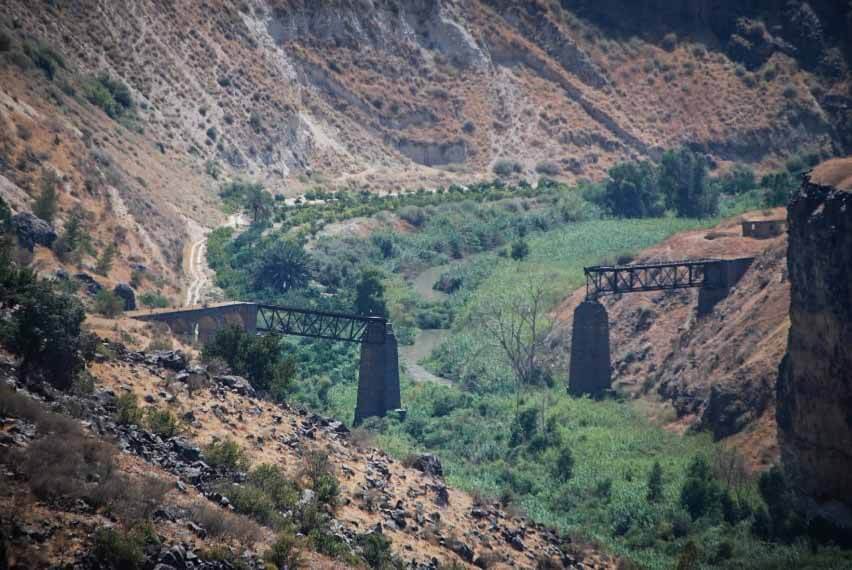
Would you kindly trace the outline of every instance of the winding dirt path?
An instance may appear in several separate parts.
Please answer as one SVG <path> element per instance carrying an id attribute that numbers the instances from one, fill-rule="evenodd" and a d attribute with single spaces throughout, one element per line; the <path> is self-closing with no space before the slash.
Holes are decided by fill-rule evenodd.
<path id="1" fill-rule="evenodd" d="M 188 250 L 188 259 L 185 270 L 189 283 L 187 287 L 183 306 L 199 305 L 214 290 L 212 269 L 207 265 L 207 238 L 210 230 L 196 225 L 195 232 L 196 236 L 190 244 Z M 246 226 L 248 222 L 243 214 L 231 214 L 223 226 L 233 228 L 238 230 Z"/>

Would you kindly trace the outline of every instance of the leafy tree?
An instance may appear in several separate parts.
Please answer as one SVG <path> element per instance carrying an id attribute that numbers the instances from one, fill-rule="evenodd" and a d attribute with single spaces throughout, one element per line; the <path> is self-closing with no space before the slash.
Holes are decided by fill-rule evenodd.
<path id="1" fill-rule="evenodd" d="M 663 495 L 663 491 L 662 468 L 659 462 L 655 462 L 649 474 L 648 483 L 648 488 L 646 497 L 649 502 L 654 503 L 659 502 Z"/>
<path id="2" fill-rule="evenodd" d="M 284 356 L 281 351 L 278 340 L 275 336 L 254 337 L 250 335 L 237 325 L 233 325 L 218 331 L 213 340 L 204 347 L 202 355 L 207 362 L 217 357 L 223 359 L 235 374 L 244 375 L 256 389 L 263 390 L 273 389 L 278 397 L 285 395 L 295 374 L 295 364 L 293 360 Z"/>
<path id="3" fill-rule="evenodd" d="M 372 268 L 366 268 L 360 273 L 356 287 L 356 291 L 355 308 L 358 314 L 380 316 L 386 317 L 388 313 L 384 297 L 385 289 L 383 283 L 383 274 L 378 269 Z"/>
<path id="4" fill-rule="evenodd" d="M 123 299 L 111 291 L 102 288 L 95 297 L 94 308 L 96 312 L 101 314 L 110 318 L 115 318 L 123 312 L 125 304 Z"/>
<path id="5" fill-rule="evenodd" d="M 107 247 L 103 251 L 98 259 L 94 270 L 99 274 L 104 276 L 108 275 L 112 268 L 114 259 L 117 253 L 117 248 L 114 243 L 109 243 Z"/>
<path id="6" fill-rule="evenodd" d="M 754 171 L 750 168 L 741 164 L 737 164 L 729 173 L 721 177 L 721 189 L 725 194 L 734 195 L 739 195 L 754 189 L 758 186 Z"/>
<path id="7" fill-rule="evenodd" d="M 58 209 L 58 197 L 57 186 L 59 182 L 58 177 L 51 171 L 43 171 L 41 193 L 34 203 L 32 211 L 34 215 L 43 220 L 52 223 Z"/>
<path id="8" fill-rule="evenodd" d="M 510 256 L 515 260 L 518 261 L 525 259 L 529 254 L 529 246 L 527 242 L 520 239 L 512 243 Z"/>
<path id="9" fill-rule="evenodd" d="M 608 177 L 603 197 L 603 201 L 611 213 L 617 216 L 629 218 L 655 217 L 660 215 L 664 212 L 665 206 L 662 198 L 656 187 L 656 181 L 655 170 L 650 162 L 645 161 L 620 163 L 608 170 Z"/>
<path id="10" fill-rule="evenodd" d="M 555 464 L 555 469 L 554 476 L 563 482 L 570 480 L 572 478 L 575 461 L 572 450 L 567 446 L 563 446 L 559 451 Z"/>
<path id="11" fill-rule="evenodd" d="M 767 206 L 772 207 L 783 206 L 787 204 L 796 188 L 796 182 L 793 176 L 786 172 L 776 172 L 764 176 L 761 180 L 761 187 L 766 188 L 766 200 Z"/>
<path id="12" fill-rule="evenodd" d="M 73 296 L 57 293 L 49 282 L 37 282 L 16 295 L 13 317 L 7 338 L 7 346 L 20 357 L 19 374 L 23 379 L 38 372 L 49 382 L 60 389 L 70 388 L 74 378 L 85 366 L 85 359 L 93 356 L 93 343 L 91 337 L 80 330 L 86 314 L 81 304 Z"/>
<path id="13" fill-rule="evenodd" d="M 275 240 L 262 245 L 256 261 L 252 269 L 254 286 L 258 289 L 263 289 L 267 288 L 275 291 L 285 293 L 291 290 L 306 287 L 309 281 L 309 257 L 298 243 L 291 240 Z"/>
<path id="14" fill-rule="evenodd" d="M 707 182 L 707 162 L 704 156 L 685 148 L 677 151 L 668 151 L 662 156 L 658 177 L 659 186 L 666 198 L 666 206 L 674 208 L 679 216 L 684 217 L 701 218 L 715 215 L 718 210 L 718 195 L 714 187 Z"/>
<path id="15" fill-rule="evenodd" d="M 264 190 L 262 186 L 258 184 L 253 184 L 246 190 L 245 197 L 245 207 L 251 214 L 253 223 L 260 223 L 268 220 L 272 212 L 273 203 L 272 196 Z"/>
<path id="16" fill-rule="evenodd" d="M 687 468 L 687 477 L 681 490 L 681 504 L 694 520 L 713 512 L 719 510 L 722 493 L 720 486 L 713 478 L 710 467 L 706 459 L 700 456 L 695 458 Z"/>
<path id="17" fill-rule="evenodd" d="M 78 265 L 86 255 L 93 255 L 94 251 L 88 226 L 88 214 L 79 206 L 72 210 L 66 223 L 64 229 L 63 234 L 55 244 L 53 248 L 59 258 L 64 261 L 70 261 Z"/>

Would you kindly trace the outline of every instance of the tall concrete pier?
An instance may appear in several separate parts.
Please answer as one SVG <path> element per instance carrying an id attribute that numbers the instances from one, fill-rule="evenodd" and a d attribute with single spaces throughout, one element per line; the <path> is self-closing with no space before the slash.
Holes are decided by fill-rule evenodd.
<path id="1" fill-rule="evenodd" d="M 401 407 L 398 354 L 397 342 L 391 324 L 382 322 L 368 324 L 367 336 L 370 341 L 361 344 L 358 391 L 354 422 L 356 426 L 366 418 L 372 416 L 384 416 L 387 412 Z"/>
<path id="2" fill-rule="evenodd" d="M 603 305 L 595 300 L 585 300 L 575 310 L 573 320 L 571 354 L 569 376 L 569 393 L 579 396 L 588 394 L 593 397 L 601 397 L 611 386 L 611 371 L 608 315 Z"/>

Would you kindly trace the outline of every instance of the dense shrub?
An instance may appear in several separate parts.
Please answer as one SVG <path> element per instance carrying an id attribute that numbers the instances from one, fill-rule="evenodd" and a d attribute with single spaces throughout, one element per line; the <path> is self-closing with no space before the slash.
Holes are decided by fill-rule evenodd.
<path id="1" fill-rule="evenodd" d="M 102 109 L 110 118 L 118 119 L 132 111 L 134 106 L 133 100 L 129 89 L 126 84 L 105 74 L 101 74 L 95 78 L 90 79 L 86 84 L 84 90 L 86 99 L 92 104 Z"/>
<path id="2" fill-rule="evenodd" d="M 655 170 L 652 164 L 646 161 L 620 163 L 608 170 L 608 177 L 603 197 L 604 202 L 611 213 L 617 216 L 631 218 L 654 217 L 659 216 L 665 211 L 665 203 L 663 197 L 657 189 L 657 179 Z"/>
<path id="3" fill-rule="evenodd" d="M 689 466 L 687 470 L 687 477 L 681 489 L 681 504 L 694 520 L 706 515 L 721 512 L 721 501 L 722 491 L 720 485 L 713 477 L 707 460 L 702 457 L 696 457 Z"/>
<path id="4" fill-rule="evenodd" d="M 387 306 L 385 300 L 385 291 L 382 272 L 377 269 L 368 267 L 362 270 L 358 278 L 355 288 L 355 309 L 357 313 L 362 315 L 387 316 L 388 312 Z"/>
<path id="5" fill-rule="evenodd" d="M 6 346 L 21 358 L 18 370 L 21 377 L 27 377 L 36 374 L 60 389 L 70 388 L 74 378 L 84 367 L 85 360 L 94 357 L 94 342 L 91 336 L 83 332 L 81 326 L 86 314 L 82 306 L 73 296 L 57 293 L 52 283 L 21 277 L 21 271 L 0 271 L 9 286 L 17 287 L 11 299 L 5 299 L 3 304 L 14 308 L 11 321 L 7 323 L 3 335 Z"/>
<path id="6" fill-rule="evenodd" d="M 715 215 L 718 211 L 718 195 L 712 185 L 708 184 L 707 177 L 707 162 L 704 156 L 684 148 L 677 151 L 668 151 L 664 153 L 661 161 L 657 178 L 660 189 L 664 194 L 667 206 L 674 209 L 679 217 L 703 218 Z"/>
<path id="7" fill-rule="evenodd" d="M 145 416 L 145 423 L 149 430 L 165 438 L 170 438 L 176 435 L 179 430 L 179 422 L 173 413 L 166 409 L 160 409 L 156 407 L 149 407 Z"/>
<path id="8" fill-rule="evenodd" d="M 265 560 L 278 569 L 297 569 L 303 567 L 304 563 L 301 552 L 303 547 L 302 541 L 289 531 L 281 533 L 264 556 Z"/>
<path id="9" fill-rule="evenodd" d="M 647 491 L 646 497 L 649 502 L 654 503 L 660 501 L 663 496 L 663 475 L 662 468 L 659 462 L 655 462 L 648 476 Z"/>
<path id="10" fill-rule="evenodd" d="M 512 243 L 510 254 L 513 260 L 519 261 L 525 259 L 529 254 L 529 246 L 527 242 L 523 240 L 517 240 Z"/>
<path id="11" fill-rule="evenodd" d="M 401 564 L 393 555 L 391 548 L 391 541 L 381 533 L 375 532 L 358 535 L 356 538 L 356 544 L 360 550 L 362 556 L 371 569 L 383 569 L 402 568 Z"/>
<path id="12" fill-rule="evenodd" d="M 58 197 L 57 186 L 59 181 L 55 174 L 49 171 L 45 171 L 42 175 L 41 186 L 41 191 L 33 206 L 33 214 L 39 218 L 52 223 L 58 209 Z"/>
<path id="13" fill-rule="evenodd" d="M 244 375 L 255 388 L 261 390 L 272 390 L 276 396 L 283 397 L 288 391 L 295 373 L 295 363 L 293 359 L 284 356 L 279 345 L 279 339 L 273 335 L 259 337 L 250 335 L 240 326 L 234 325 L 218 330 L 213 340 L 204 346 L 202 353 L 202 359 L 208 362 L 218 358 L 223 359 L 234 373 Z"/>
<path id="14" fill-rule="evenodd" d="M 145 561 L 144 542 L 137 533 L 124 532 L 110 528 L 100 528 L 95 534 L 92 552 L 93 556 L 103 567 L 108 568 L 133 570 L 142 568 Z"/>
<path id="15" fill-rule="evenodd" d="M 139 298 L 140 303 L 145 306 L 151 308 L 165 308 L 169 306 L 169 300 L 160 293 L 148 291 L 141 294 Z"/>
<path id="16" fill-rule="evenodd" d="M 238 443 L 229 438 L 223 440 L 212 442 L 204 448 L 204 457 L 206 462 L 212 466 L 216 467 L 220 467 L 236 471 L 246 471 L 250 464 L 248 457 Z"/>
<path id="17" fill-rule="evenodd" d="M 558 163 L 550 161 L 544 161 L 538 163 L 535 168 L 536 172 L 543 175 L 550 176 L 558 176 L 561 172 L 561 168 Z"/>
<path id="18" fill-rule="evenodd" d="M 144 417 L 144 412 L 139 408 L 137 396 L 132 391 L 119 396 L 116 400 L 116 412 L 115 419 L 118 423 L 128 425 L 140 425 Z"/>
<path id="19" fill-rule="evenodd" d="M 518 161 L 502 159 L 496 162 L 493 167 L 493 172 L 497 175 L 503 177 L 511 176 L 513 174 L 522 172 L 522 166 Z"/>
<path id="20" fill-rule="evenodd" d="M 59 70 L 65 68 L 65 62 L 63 57 L 51 47 L 41 43 L 24 42 L 23 47 L 24 52 L 34 65 L 42 71 L 48 79 L 53 80 Z"/>
<path id="21" fill-rule="evenodd" d="M 110 318 L 114 318 L 120 315 L 124 309 L 124 300 L 114 293 L 106 289 L 101 289 L 96 295 L 94 301 L 94 310 L 98 313 Z"/>

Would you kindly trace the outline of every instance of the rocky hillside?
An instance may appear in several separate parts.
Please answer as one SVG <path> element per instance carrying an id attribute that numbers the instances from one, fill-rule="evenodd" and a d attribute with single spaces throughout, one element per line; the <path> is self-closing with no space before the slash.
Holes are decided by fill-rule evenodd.
<path id="1" fill-rule="evenodd" d="M 774 392 L 776 372 L 784 351 L 788 327 L 789 285 L 786 274 L 786 235 L 764 240 L 742 237 L 741 219 L 783 218 L 784 210 L 776 209 L 728 220 L 713 228 L 679 234 L 657 246 L 640 252 L 632 262 L 689 258 L 722 258 L 755 257 L 754 263 L 730 294 L 713 308 L 712 313 L 701 318 L 697 316 L 698 290 L 639 293 L 601 299 L 609 315 L 614 389 L 637 398 L 666 403 L 661 410 L 651 410 L 652 414 L 678 431 L 690 427 L 710 429 L 716 439 L 731 438 L 753 468 L 769 466 L 779 458 L 774 423 Z M 578 291 L 561 304 L 553 339 L 566 359 L 570 352 L 572 313 L 585 296 L 585 289 Z M 568 370 L 568 362 L 561 363 Z"/>
<path id="2" fill-rule="evenodd" d="M 598 2 L 563 3 L 536 1 L 446 0 L 331 2 L 218 0 L 180 5 L 166 1 L 120 3 L 91 0 L 35 3 L 15 0 L 5 3 L 0 38 L 0 194 L 17 209 L 27 210 L 43 185 L 58 177 L 61 192 L 59 226 L 77 204 L 92 214 L 97 242 L 117 242 L 125 258 L 119 271 L 131 272 L 127 261 L 150 265 L 158 278 L 170 280 L 180 271 L 186 239 L 221 221 L 215 191 L 225 175 L 260 179 L 276 192 L 294 193 L 311 187 L 383 189 L 433 185 L 491 177 L 495 165 L 506 176 L 598 177 L 618 159 L 658 156 L 659 150 L 687 143 L 722 161 L 743 160 L 768 166 L 798 152 L 825 153 L 849 149 L 846 7 L 839 2 L 723 4 L 723 9 L 697 4 Z"/>
<path id="3" fill-rule="evenodd" d="M 327 534 L 322 544 L 315 538 L 301 547 L 304 568 L 338 568 L 358 564 L 338 551 L 337 559 L 328 545 L 347 544 L 359 552 L 364 536 L 376 533 L 390 540 L 391 553 L 409 568 L 468 567 L 490 568 L 517 567 L 615 568 L 616 561 L 503 507 L 446 487 L 440 462 L 432 456 L 411 457 L 404 465 L 370 446 L 365 432 L 350 433 L 344 425 L 295 408 L 258 399 L 246 379 L 221 375 L 190 363 L 178 352 L 143 353 L 129 351 L 119 344 L 105 343 L 97 362 L 90 366 L 95 386 L 89 395 L 58 393 L 46 385 L 30 386 L 31 393 L 0 387 L 0 447 L 5 458 L 26 457 L 25 463 L 17 465 L 4 461 L 0 512 L 14 514 L 12 518 L 0 514 L 0 539 L 12 561 L 26 561 L 28 568 L 72 563 L 90 569 L 104 563 L 96 531 L 101 526 L 117 527 L 149 516 L 156 525 L 157 544 L 144 549 L 145 564 L 152 567 L 158 562 L 177 568 L 232 568 L 221 561 L 240 559 L 248 568 L 262 567 L 261 557 L 274 541 L 275 517 L 267 519 L 263 499 L 246 494 L 255 477 L 249 469 L 264 464 L 277 466 L 286 477 L 298 482 L 309 476 L 312 458 L 328 457 L 328 469 L 340 484 L 333 516 L 324 524 L 321 512 L 306 519 L 303 510 L 316 496 L 306 487 L 293 511 L 275 515 Z M 102 457 L 121 481 L 139 486 L 142 495 L 119 499 L 97 484 L 94 493 L 37 478 L 32 464 L 55 452 L 58 429 L 67 430 L 69 450 L 53 457 L 57 467 L 45 468 L 48 478 L 56 478 L 62 469 L 76 470 L 78 440 L 85 458 Z M 128 422 L 128 401 L 139 401 L 139 417 L 150 417 L 154 409 L 180 419 L 178 436 L 152 430 L 150 422 Z M 212 442 L 235 444 L 244 455 L 235 472 L 210 455 Z M 6 366 L 4 383 L 13 383 L 14 370 Z M 379 567 L 368 552 L 363 554 L 373 567 Z"/>
<path id="4" fill-rule="evenodd" d="M 790 241 L 788 264 L 791 287 L 790 319 L 791 323 L 787 352 L 778 378 L 778 425 L 783 459 L 801 489 L 821 502 L 838 501 L 848 507 L 843 524 L 848 527 L 852 505 L 852 489 L 848 475 L 852 462 L 852 418 L 849 413 L 852 402 L 852 386 L 850 372 L 852 367 L 852 237 L 852 159 L 828 161 L 815 169 L 789 207 Z M 836 514 L 838 509 L 828 508 Z"/>

